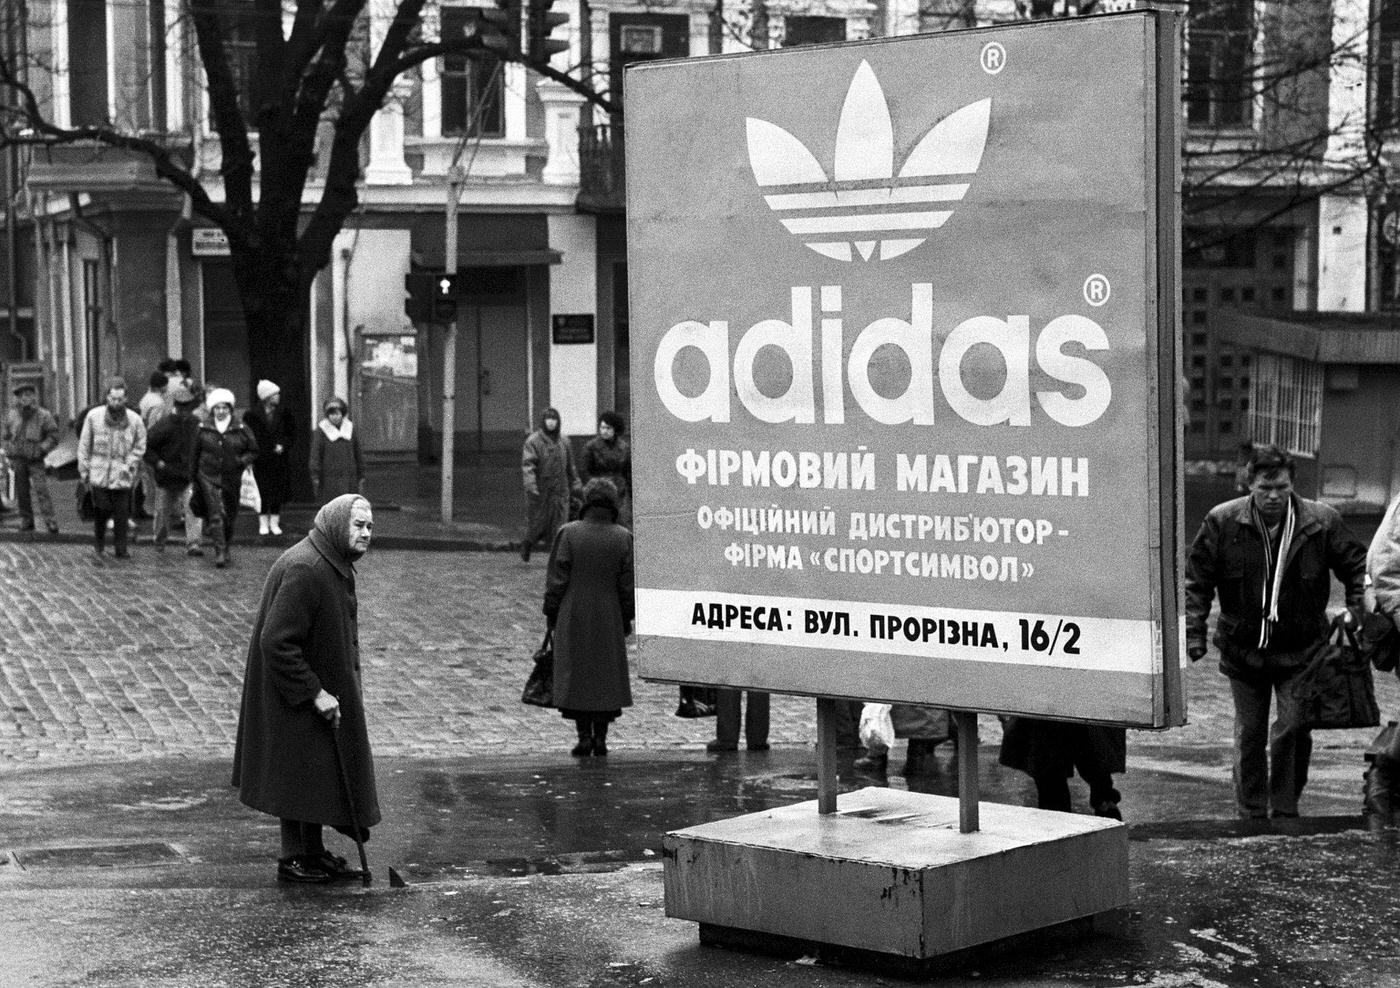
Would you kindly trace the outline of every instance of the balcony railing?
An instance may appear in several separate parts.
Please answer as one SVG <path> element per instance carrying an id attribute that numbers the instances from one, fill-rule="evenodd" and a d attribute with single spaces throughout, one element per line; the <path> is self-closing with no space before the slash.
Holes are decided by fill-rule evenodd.
<path id="1" fill-rule="evenodd" d="M 625 204 L 625 190 L 624 131 L 621 122 L 581 127 L 579 132 L 580 188 L 578 203 L 580 209 L 595 212 L 623 211 Z"/>

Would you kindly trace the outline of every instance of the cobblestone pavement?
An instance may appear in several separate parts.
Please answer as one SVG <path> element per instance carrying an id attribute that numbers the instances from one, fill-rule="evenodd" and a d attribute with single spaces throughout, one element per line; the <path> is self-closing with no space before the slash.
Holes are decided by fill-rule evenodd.
<path id="1" fill-rule="evenodd" d="M 247 640 L 263 577 L 280 549 L 238 548 L 231 568 L 220 572 L 175 550 L 159 556 L 147 545 L 137 547 L 130 562 L 97 564 L 85 546 L 0 542 L 0 767 L 157 757 L 222 758 L 232 751 Z M 361 631 L 371 735 L 380 756 L 510 755 L 557 749 L 571 743 L 569 727 L 554 714 L 519 704 L 519 691 L 544 624 L 539 609 L 544 561 L 523 564 L 511 554 L 380 550 L 359 564 Z M 1191 724 L 1168 732 L 1131 731 L 1130 762 L 1206 779 L 1227 779 L 1231 720 L 1228 690 L 1211 657 L 1186 670 Z M 635 705 L 615 728 L 609 744 L 619 750 L 697 748 L 712 736 L 714 721 L 674 718 L 675 688 L 633 679 Z M 1373 731 L 1319 733 L 1313 778 L 1355 790 L 1362 752 Z M 814 737 L 814 702 L 807 698 L 774 697 L 771 742 L 780 745 L 809 745 Z M 1400 706 L 1400 684 L 1387 675 L 1376 679 L 1383 710 L 1392 715 Z M 982 740 L 992 744 L 1000 737 L 996 718 L 983 717 Z"/>

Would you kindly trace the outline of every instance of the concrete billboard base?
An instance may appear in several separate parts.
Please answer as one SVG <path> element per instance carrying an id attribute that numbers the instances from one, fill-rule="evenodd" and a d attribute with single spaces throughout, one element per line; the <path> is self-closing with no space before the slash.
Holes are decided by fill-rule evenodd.
<path id="1" fill-rule="evenodd" d="M 1100 818 L 981 802 L 979 831 L 960 834 L 957 798 L 869 787 L 842 796 L 835 814 L 819 815 L 815 800 L 668 833 L 664 840 L 665 914 L 700 923 L 703 942 L 777 952 L 809 944 L 885 957 L 897 967 L 948 958 L 958 952 L 1041 931 L 1087 929 L 1086 919 L 1128 904 L 1128 829 L 1121 823 Z"/>

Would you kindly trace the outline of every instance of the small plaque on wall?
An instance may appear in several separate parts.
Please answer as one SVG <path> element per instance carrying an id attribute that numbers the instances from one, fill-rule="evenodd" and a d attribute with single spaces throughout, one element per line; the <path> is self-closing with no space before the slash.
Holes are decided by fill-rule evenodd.
<path id="1" fill-rule="evenodd" d="M 553 314 L 552 319 L 552 343 L 557 344 L 591 344 L 595 342 L 594 317 L 593 313 L 582 313 L 580 314 Z"/>

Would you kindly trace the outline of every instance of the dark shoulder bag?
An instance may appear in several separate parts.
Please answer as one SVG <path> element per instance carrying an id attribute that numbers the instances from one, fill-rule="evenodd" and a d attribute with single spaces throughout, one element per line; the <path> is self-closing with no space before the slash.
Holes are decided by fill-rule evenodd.
<path id="1" fill-rule="evenodd" d="M 1380 714 L 1374 691 L 1371 669 L 1352 631 L 1338 618 L 1333 620 L 1327 636 L 1317 645 L 1293 683 L 1298 728 L 1307 729 L 1345 729 L 1378 726 Z"/>

